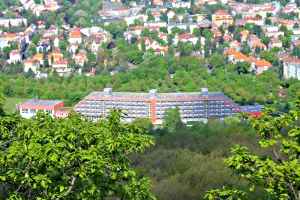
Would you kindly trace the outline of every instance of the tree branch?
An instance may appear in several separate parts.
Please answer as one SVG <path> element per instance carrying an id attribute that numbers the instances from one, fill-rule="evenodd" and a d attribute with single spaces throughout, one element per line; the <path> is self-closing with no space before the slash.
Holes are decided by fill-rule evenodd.
<path id="1" fill-rule="evenodd" d="M 72 178 L 70 185 L 68 189 L 65 193 L 64 195 L 66 196 L 67 195 L 71 192 L 74 186 L 76 179 L 75 175 L 74 177 L 73 175 Z"/>

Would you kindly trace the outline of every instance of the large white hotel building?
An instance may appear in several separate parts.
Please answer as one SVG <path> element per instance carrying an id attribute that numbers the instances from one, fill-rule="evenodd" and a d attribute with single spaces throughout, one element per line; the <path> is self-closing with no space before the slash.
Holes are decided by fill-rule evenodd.
<path id="1" fill-rule="evenodd" d="M 153 124 L 161 124 L 164 118 L 166 110 L 173 108 L 179 108 L 183 122 L 196 121 L 202 121 L 211 118 L 223 119 L 224 118 L 235 114 L 241 112 L 241 107 L 233 102 L 231 99 L 220 92 L 210 92 L 205 88 L 198 92 L 188 93 L 159 93 L 155 90 L 151 90 L 147 93 L 121 92 L 113 92 L 111 88 L 106 88 L 100 92 L 93 92 L 86 97 L 75 106 L 74 110 L 79 113 L 88 118 L 95 121 L 108 115 L 112 109 L 120 109 L 124 114 L 123 121 L 130 122 L 137 118 L 150 118 Z"/>

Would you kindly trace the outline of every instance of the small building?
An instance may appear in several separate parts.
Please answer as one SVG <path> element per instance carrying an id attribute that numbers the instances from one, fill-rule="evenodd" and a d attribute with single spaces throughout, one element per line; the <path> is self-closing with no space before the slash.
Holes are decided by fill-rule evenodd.
<path id="1" fill-rule="evenodd" d="M 287 56 L 282 59 L 283 63 L 283 76 L 285 79 L 289 79 L 292 78 L 300 80 L 300 59 L 296 57 L 288 56 Z"/>
<path id="2" fill-rule="evenodd" d="M 82 38 L 80 28 L 76 28 L 72 30 L 71 30 L 69 34 L 69 43 L 72 44 L 81 44 L 82 42 Z"/>
<path id="3" fill-rule="evenodd" d="M 269 70 L 272 66 L 273 65 L 269 62 L 263 59 L 261 60 L 256 59 L 252 64 L 254 70 L 257 75 L 259 75 L 263 73 L 265 71 Z"/>
<path id="4" fill-rule="evenodd" d="M 262 114 L 263 106 L 258 104 L 254 104 L 256 105 L 251 105 L 241 106 L 240 109 L 241 107 L 241 112 L 244 113 L 245 113 L 254 118 L 259 118 Z"/>
<path id="5" fill-rule="evenodd" d="M 12 50 L 9 55 L 9 58 L 8 63 L 13 64 L 20 62 L 21 62 L 22 58 L 22 57 L 19 50 Z"/>
<path id="6" fill-rule="evenodd" d="M 197 45 L 196 44 L 198 41 L 198 37 L 197 37 L 190 33 L 183 33 L 179 35 L 174 38 L 174 42 L 176 46 L 179 42 L 185 43 L 189 42 L 193 44 L 193 45 Z"/>
<path id="7" fill-rule="evenodd" d="M 37 112 L 44 112 L 49 114 L 50 116 L 55 117 L 57 116 L 55 115 L 62 116 L 68 116 L 64 113 L 63 115 L 62 112 L 63 108 L 64 110 L 64 103 L 63 101 L 55 100 L 48 100 L 34 99 L 30 99 L 16 106 L 21 116 L 28 119 L 33 117 L 36 116 Z"/>
<path id="8" fill-rule="evenodd" d="M 227 11 L 223 10 L 217 10 L 212 16 L 212 23 L 219 27 L 223 25 L 225 26 L 232 25 L 234 21 L 233 18 Z"/>
<path id="9" fill-rule="evenodd" d="M 24 61 L 24 72 L 26 73 L 30 71 L 30 70 L 35 74 L 37 74 L 38 70 L 40 66 L 40 65 L 39 61 L 32 59 L 28 59 Z"/>
<path id="10" fill-rule="evenodd" d="M 61 60 L 60 60 L 56 62 L 55 61 L 52 65 L 53 70 L 60 76 L 66 76 L 70 75 L 72 70 L 70 70 L 72 69 L 68 67 L 68 60 L 64 59 L 63 59 Z"/>
<path id="11" fill-rule="evenodd" d="M 85 52 L 81 52 L 77 53 L 77 54 L 73 56 L 73 58 L 76 64 L 80 66 L 84 66 L 84 65 L 87 61 L 87 56 Z"/>

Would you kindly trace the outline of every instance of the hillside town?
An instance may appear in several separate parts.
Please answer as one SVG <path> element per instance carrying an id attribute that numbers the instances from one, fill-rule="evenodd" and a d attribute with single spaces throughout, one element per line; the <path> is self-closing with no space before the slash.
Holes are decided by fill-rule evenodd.
<path id="1" fill-rule="evenodd" d="M 239 65 L 240 72 L 247 71 L 259 75 L 275 67 L 281 68 L 278 73 L 285 79 L 300 79 L 300 27 L 299 8 L 295 2 L 288 2 L 285 6 L 275 1 L 258 4 L 244 3 L 231 0 L 202 0 L 190 1 L 176 0 L 166 1 L 158 0 L 139 2 L 104 1 L 93 22 L 86 25 L 78 25 L 68 24 L 67 20 L 63 20 L 60 24 L 51 24 L 46 18 L 40 17 L 45 14 L 59 12 L 63 7 L 58 0 L 44 0 L 37 3 L 33 0 L 22 0 L 18 4 L 0 12 L 0 46 L 1 56 L 0 65 L 2 71 L 14 71 L 27 74 L 36 78 L 47 78 L 49 74 L 56 74 L 63 77 L 73 74 L 82 74 L 88 76 L 93 76 L 99 72 L 99 68 L 109 66 L 110 75 L 120 72 L 120 68 L 128 70 L 137 67 L 138 60 L 134 54 L 133 59 L 126 63 L 111 64 L 104 51 L 111 48 L 118 57 L 117 34 L 130 46 L 136 47 L 137 55 L 150 53 L 160 56 L 167 56 L 171 54 L 177 57 L 185 55 L 190 55 L 195 57 L 204 58 L 216 52 L 223 54 L 227 62 Z M 124 23 L 125 29 L 122 33 L 116 33 L 108 27 L 115 23 Z M 278 60 L 273 58 L 278 56 Z"/>
<path id="2" fill-rule="evenodd" d="M 0 0 L 0 200 L 201 200 L 300 200 L 300 0 Z"/>

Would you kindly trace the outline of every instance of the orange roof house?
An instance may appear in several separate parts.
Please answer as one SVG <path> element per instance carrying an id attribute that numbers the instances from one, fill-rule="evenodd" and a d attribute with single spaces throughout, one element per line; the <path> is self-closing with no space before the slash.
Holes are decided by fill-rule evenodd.
<path id="1" fill-rule="evenodd" d="M 254 62 L 255 70 L 255 71 L 257 75 L 261 74 L 265 71 L 271 68 L 272 66 L 273 65 L 269 62 L 263 59 L 261 60 L 257 60 Z"/>
<path id="2" fill-rule="evenodd" d="M 82 37 L 81 33 L 80 28 L 74 28 L 74 29 L 70 31 L 69 36 L 69 43 L 72 44 L 78 44 L 82 43 Z"/>
<path id="3" fill-rule="evenodd" d="M 227 49 L 224 53 L 224 55 L 228 56 L 228 60 L 236 64 L 238 62 L 245 62 L 250 63 L 253 71 L 258 75 L 271 68 L 272 66 L 273 65 L 269 62 L 263 59 L 258 59 L 252 56 L 247 56 L 240 52 L 235 50 L 236 49 L 229 48 L 231 49 Z"/>

